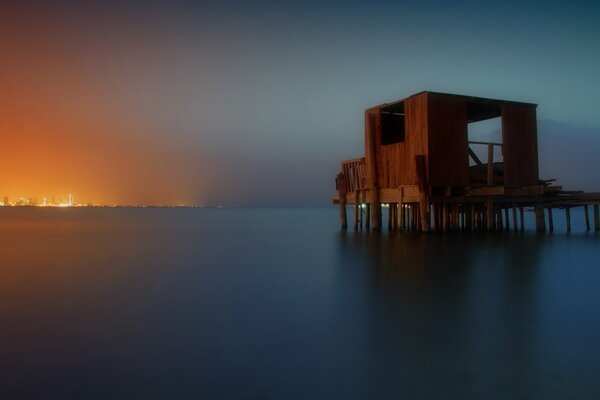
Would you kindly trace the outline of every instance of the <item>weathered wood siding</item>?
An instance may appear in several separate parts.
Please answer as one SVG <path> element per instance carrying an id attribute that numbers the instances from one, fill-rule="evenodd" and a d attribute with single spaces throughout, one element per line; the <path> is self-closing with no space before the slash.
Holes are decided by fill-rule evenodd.
<path id="1" fill-rule="evenodd" d="M 379 112 L 379 108 L 374 108 L 365 111 L 365 170 L 366 174 L 365 179 L 365 184 L 367 188 L 372 189 L 379 186 L 377 176 L 378 172 L 377 163 L 377 153 L 376 148 L 379 147 L 377 137 L 380 136 L 378 129 L 378 123 L 377 123 Z"/>
<path id="2" fill-rule="evenodd" d="M 448 186 L 459 187 L 469 185 L 468 133 L 467 120 L 467 105 L 465 100 L 461 98 L 435 94 L 429 94 L 428 106 L 429 110 L 428 116 L 429 128 L 429 152 L 428 162 L 429 184 L 434 187 Z"/>
<path id="3" fill-rule="evenodd" d="M 538 169 L 537 133 L 536 112 L 536 107 L 533 105 L 505 104 L 502 107 L 502 132 L 503 144 L 504 178 L 505 186 L 510 187 L 538 185 Z"/>
<path id="4" fill-rule="evenodd" d="M 379 188 L 395 188 L 402 185 L 414 185 L 418 183 L 415 161 L 415 155 L 427 155 L 427 92 L 409 98 L 404 101 L 405 125 L 405 140 L 398 143 L 381 145 L 381 108 L 370 109 L 367 113 L 373 113 L 375 119 L 376 139 L 376 152 Z"/>

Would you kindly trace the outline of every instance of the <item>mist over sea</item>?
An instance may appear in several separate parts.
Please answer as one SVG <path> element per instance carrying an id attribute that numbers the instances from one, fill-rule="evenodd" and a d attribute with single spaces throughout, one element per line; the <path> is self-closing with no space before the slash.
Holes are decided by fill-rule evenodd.
<path id="1" fill-rule="evenodd" d="M 375 234 L 340 231 L 336 207 L 317 209 L 186 209 L 128 208 L 68 209 L 0 208 L 0 399 L 240 399 L 600 399 L 600 345 L 600 233 L 586 232 L 580 210 L 573 210 L 573 232 L 565 233 L 563 213 L 554 212 L 555 233 L 535 234 L 530 213 L 526 233 Z"/>

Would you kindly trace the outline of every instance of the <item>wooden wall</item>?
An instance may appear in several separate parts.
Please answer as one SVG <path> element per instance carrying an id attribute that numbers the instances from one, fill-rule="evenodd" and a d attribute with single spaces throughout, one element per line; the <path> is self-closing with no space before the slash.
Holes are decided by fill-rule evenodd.
<path id="1" fill-rule="evenodd" d="M 504 175 L 505 186 L 512 187 L 538 185 L 538 161 L 537 138 L 536 105 L 520 104 L 504 104 L 502 107 L 502 129 L 503 145 Z"/>
<path id="2" fill-rule="evenodd" d="M 417 176 L 415 164 L 415 156 L 419 154 L 427 155 L 427 92 L 410 97 L 404 101 L 405 125 L 405 138 L 403 142 L 385 145 L 381 145 L 381 129 L 380 108 L 374 108 L 366 111 L 373 116 L 368 118 L 375 118 L 376 144 L 377 172 L 379 187 L 384 188 L 395 188 L 402 185 L 412 185 L 417 184 Z"/>
<path id="3" fill-rule="evenodd" d="M 430 94 L 428 103 L 429 109 L 428 119 L 429 125 L 429 148 L 428 157 L 429 185 L 441 187 L 446 186 L 461 187 L 469 185 L 468 133 L 467 120 L 467 104 L 464 98 L 434 94 Z"/>

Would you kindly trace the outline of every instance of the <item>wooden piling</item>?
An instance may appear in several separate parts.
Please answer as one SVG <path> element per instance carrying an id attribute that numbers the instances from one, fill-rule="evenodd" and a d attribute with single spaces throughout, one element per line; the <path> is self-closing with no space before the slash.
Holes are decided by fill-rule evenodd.
<path id="1" fill-rule="evenodd" d="M 553 222 L 553 218 L 552 207 L 550 206 L 547 207 L 548 214 L 548 218 L 549 232 L 553 232 L 554 228 Z"/>
<path id="2" fill-rule="evenodd" d="M 588 231 L 590 230 L 590 226 L 589 215 L 588 204 L 584 205 L 584 210 L 586 226 L 586 230 Z"/>
<path id="3" fill-rule="evenodd" d="M 347 225 L 346 202 L 346 190 L 347 186 L 345 177 L 343 173 L 339 173 L 336 178 L 336 185 L 338 190 L 339 204 L 339 209 L 341 228 L 343 230 L 347 229 Z"/>
<path id="4" fill-rule="evenodd" d="M 427 176 L 427 172 L 426 159 L 425 155 L 415 155 L 415 164 L 416 168 L 419 192 L 419 204 L 420 230 L 424 232 L 430 232 L 429 200 L 429 186 Z"/>
<path id="5" fill-rule="evenodd" d="M 535 209 L 536 225 L 536 231 L 539 232 L 543 232 L 546 230 L 545 225 L 544 208 L 543 203 L 536 203 L 534 209 Z"/>
<path id="6" fill-rule="evenodd" d="M 488 146 L 488 154 L 487 175 L 487 182 L 488 186 L 493 186 L 494 184 L 494 176 L 493 163 L 494 153 L 493 148 L 493 144 L 489 143 Z"/>
<path id="7" fill-rule="evenodd" d="M 505 216 L 505 227 L 506 231 L 510 231 L 509 211 L 509 209 L 507 206 L 504 210 Z"/>
<path id="8" fill-rule="evenodd" d="M 513 225 L 513 229 L 516 233 L 518 231 L 517 220 L 517 207 L 515 203 L 513 203 L 512 206 L 512 211 Z"/>
<path id="9" fill-rule="evenodd" d="M 359 220 L 359 194 L 358 190 L 355 190 L 354 195 L 354 204 L 353 227 L 356 232 L 358 230 Z"/>
<path id="10" fill-rule="evenodd" d="M 487 230 L 493 230 L 494 228 L 494 205 L 492 197 L 488 197 L 486 203 L 486 214 Z"/>
<path id="11" fill-rule="evenodd" d="M 570 208 L 571 207 L 567 206 L 565 208 L 565 213 L 567 228 L 567 232 L 570 232 L 571 230 L 571 223 L 570 212 Z"/>
<path id="12" fill-rule="evenodd" d="M 597 204 L 595 204 L 594 207 L 594 225 L 595 231 L 600 231 L 600 206 Z"/>
<path id="13" fill-rule="evenodd" d="M 524 210 L 522 206 L 519 207 L 520 226 L 520 230 L 523 231 L 524 231 L 524 225 L 525 227 L 524 218 Z"/>

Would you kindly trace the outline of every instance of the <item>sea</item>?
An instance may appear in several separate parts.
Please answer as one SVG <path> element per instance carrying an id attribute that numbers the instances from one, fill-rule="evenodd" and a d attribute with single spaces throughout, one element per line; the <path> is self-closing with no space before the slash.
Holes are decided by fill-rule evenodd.
<path id="1" fill-rule="evenodd" d="M 400 234 L 341 231 L 336 207 L 301 209 L 195 208 L 5 208 L 0 208 L 0 399 L 248 399 L 600 399 L 600 233 L 586 230 L 581 211 L 573 211 L 573 231 L 566 232 L 563 215 L 554 211 L 555 232 L 536 234 L 531 211 L 526 232 Z"/>

